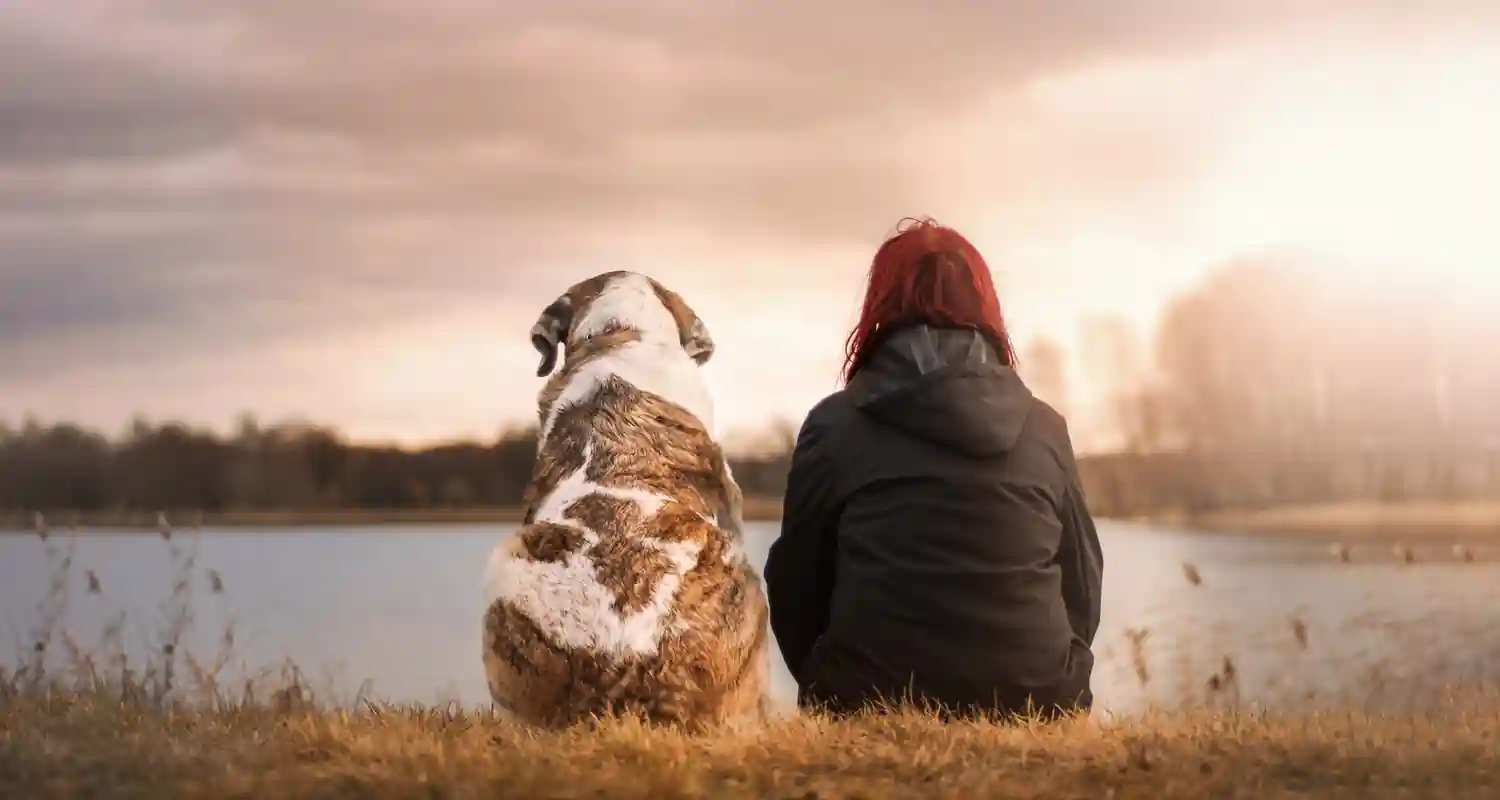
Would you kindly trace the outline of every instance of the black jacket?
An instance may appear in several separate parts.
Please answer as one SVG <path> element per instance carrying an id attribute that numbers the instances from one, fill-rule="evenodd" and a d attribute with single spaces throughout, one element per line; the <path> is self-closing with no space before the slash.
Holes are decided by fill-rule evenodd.
<path id="1" fill-rule="evenodd" d="M 873 700 L 910 700 L 959 712 L 1050 713 L 1091 706 L 1092 643 L 1099 623 L 1102 557 L 1094 524 L 1086 508 L 1066 424 L 1058 413 L 1036 398 L 977 331 L 916 326 L 894 332 L 845 388 L 812 409 L 800 431 L 788 479 L 781 532 L 764 567 L 773 630 L 787 664 L 799 684 L 799 704 L 837 712 L 856 710 Z"/>

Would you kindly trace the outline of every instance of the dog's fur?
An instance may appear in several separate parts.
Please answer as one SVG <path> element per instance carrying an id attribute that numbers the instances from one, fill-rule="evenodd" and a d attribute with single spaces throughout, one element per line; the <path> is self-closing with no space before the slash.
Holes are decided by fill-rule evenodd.
<path id="1" fill-rule="evenodd" d="M 542 357 L 539 376 L 553 374 L 558 346 L 566 346 L 566 360 L 539 395 L 540 439 L 536 471 L 526 491 L 527 512 L 523 527 L 493 550 L 487 571 L 483 654 L 491 695 L 499 708 L 521 722 L 553 728 L 599 715 L 626 714 L 694 730 L 762 718 L 768 681 L 767 612 L 761 581 L 741 547 L 741 493 L 713 436 L 713 403 L 699 368 L 711 358 L 715 347 L 704 324 L 679 296 L 642 274 L 612 271 L 575 285 L 544 310 L 531 334 Z"/>

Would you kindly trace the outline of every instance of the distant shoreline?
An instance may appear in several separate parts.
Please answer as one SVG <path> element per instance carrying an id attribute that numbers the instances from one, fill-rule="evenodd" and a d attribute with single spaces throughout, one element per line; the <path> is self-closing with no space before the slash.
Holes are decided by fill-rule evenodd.
<path id="1" fill-rule="evenodd" d="M 1181 513 L 1148 515 L 1123 521 L 1211 533 L 1239 534 L 1274 537 L 1345 538 L 1353 541 L 1438 540 L 1491 541 L 1500 540 L 1500 501 L 1488 502 L 1330 503 L 1217 512 L 1195 515 Z"/>
<path id="2" fill-rule="evenodd" d="M 1324 504 L 1202 514 L 1164 513 L 1121 518 L 1116 521 L 1188 530 L 1209 534 L 1239 534 L 1273 537 L 1301 537 L 1360 540 L 1500 540 L 1500 501 L 1485 503 L 1454 503 Z M 168 519 L 175 530 L 190 530 L 200 523 L 203 528 L 234 529 L 275 528 L 371 528 L 414 525 L 519 524 L 525 512 L 520 506 L 460 509 L 347 509 L 205 512 L 201 516 L 193 512 L 168 513 Z M 137 511 L 105 513 L 54 512 L 45 517 L 50 531 L 59 532 L 74 526 L 96 532 L 157 531 L 157 513 Z M 777 522 L 781 516 L 781 498 L 746 498 L 744 519 L 755 522 Z M 0 512 L 0 534 L 31 534 L 35 531 L 30 513 Z"/>
<path id="3" fill-rule="evenodd" d="M 210 512 L 167 512 L 168 521 L 174 530 L 190 530 L 196 527 L 241 529 L 264 528 L 316 528 L 347 527 L 368 528 L 409 525 L 516 524 L 523 520 L 525 509 L 519 506 L 478 508 L 250 510 Z M 78 513 L 63 511 L 47 513 L 44 520 L 51 531 L 61 532 L 73 527 L 99 532 L 157 531 L 158 513 L 143 511 Z M 780 520 L 781 510 L 780 498 L 745 498 L 744 515 L 747 521 L 763 522 Z M 0 534 L 31 534 L 35 532 L 32 513 L 0 512 Z"/>

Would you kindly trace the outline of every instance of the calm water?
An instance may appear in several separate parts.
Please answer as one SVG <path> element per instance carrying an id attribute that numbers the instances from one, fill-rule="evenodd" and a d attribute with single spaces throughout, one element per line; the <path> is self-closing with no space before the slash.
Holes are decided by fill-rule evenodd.
<path id="1" fill-rule="evenodd" d="M 1480 553 L 1481 563 L 1461 564 L 1436 543 L 1417 565 L 1397 564 L 1383 545 L 1356 551 L 1354 565 L 1331 560 L 1326 542 L 1197 534 L 1116 523 L 1100 524 L 1106 564 L 1103 628 L 1095 645 L 1100 659 L 1095 684 L 1101 707 L 1126 712 L 1146 704 L 1209 694 L 1204 684 L 1227 655 L 1235 662 L 1241 699 L 1272 704 L 1336 698 L 1377 704 L 1416 697 L 1420 688 L 1451 680 L 1500 679 L 1500 550 Z M 506 531 L 489 525 L 299 531 L 208 531 L 198 539 L 191 598 L 195 622 L 189 647 L 202 658 L 211 659 L 229 625 L 235 630 L 233 674 L 291 658 L 326 692 L 351 698 L 364 683 L 377 696 L 396 700 L 486 702 L 478 648 L 482 574 L 488 551 Z M 77 537 L 66 627 L 82 645 L 92 645 L 111 617 L 124 611 L 130 648 L 149 647 L 162 627 L 174 572 L 172 546 L 185 556 L 193 540 L 180 534 L 171 546 L 153 534 Z M 28 648 L 49 583 L 48 554 L 35 536 L 0 536 L 0 622 L 11 641 L 0 643 L 0 658 L 11 661 Z M 762 559 L 777 527 L 757 523 L 746 533 L 753 554 Z M 776 656 L 776 692 L 782 701 L 794 697 L 794 684 Z M 1144 632 L 1144 684 L 1132 656 L 1131 629 Z M 102 592 L 86 592 L 86 570 L 96 573 Z M 210 592 L 209 568 L 222 577 L 223 594 Z M 1183 563 L 1196 566 L 1202 585 L 1186 580 Z M 70 540 L 55 535 L 49 542 L 62 555 Z M 1300 646 L 1295 619 L 1306 631 L 1306 647 Z"/>

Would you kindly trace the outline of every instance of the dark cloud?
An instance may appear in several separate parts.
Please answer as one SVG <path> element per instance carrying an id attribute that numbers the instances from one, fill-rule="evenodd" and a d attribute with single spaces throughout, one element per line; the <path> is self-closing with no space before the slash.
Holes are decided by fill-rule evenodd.
<path id="1" fill-rule="evenodd" d="M 264 308 L 270 286 L 221 263 L 222 245 L 217 238 L 170 230 L 151 234 L 73 236 L 51 231 L 39 234 L 0 237 L 7 254 L 0 266 L 0 339 L 8 343 L 0 362 L 6 382 L 35 379 L 125 357 L 147 363 L 187 351 L 226 344 L 221 335 L 228 332 L 230 340 L 254 335 L 256 313 Z"/>
<path id="2" fill-rule="evenodd" d="M 547 238 L 506 248 L 501 257 L 433 245 L 422 238 L 409 246 L 380 239 L 377 231 L 287 217 L 233 224 L 81 233 L 78 224 L 19 234 L 0 234 L 0 329 L 0 372 L 7 382 L 43 378 L 105 361 L 131 360 L 145 367 L 205 351 L 231 357 L 305 337 L 435 314 L 445 306 L 467 307 L 474 297 L 503 314 L 534 310 L 535 300 L 522 292 L 546 274 L 543 265 L 563 251 Z M 394 218 L 384 226 L 422 224 Z M 577 241 L 574 252 L 587 251 L 587 241 Z"/>
<path id="3" fill-rule="evenodd" d="M 1487 0 L 1412 3 L 1203 2 L 1199 0 L 1017 0 L 987 4 L 953 0 L 872 4 L 850 0 L 695 4 L 646 0 L 616 3 L 338 2 L 305 3 L 300 0 L 120 0 L 115 13 L 62 26 L 66 2 L 47 12 L 15 7 L 0 18 L 0 39 L 11 65 L 0 80 L 0 159 L 41 159 L 160 154 L 233 141 L 256 130 L 289 129 L 345 137 L 368 146 L 424 148 L 466 140 L 526 142 L 558 153 L 616 155 L 631 137 L 678 133 L 787 134 L 869 117 L 894 122 L 961 112 L 980 95 L 1095 59 L 1203 49 L 1272 32 L 1305 30 L 1313 34 L 1381 31 L 1408 38 L 1438 27 L 1464 28 L 1500 14 Z"/>

